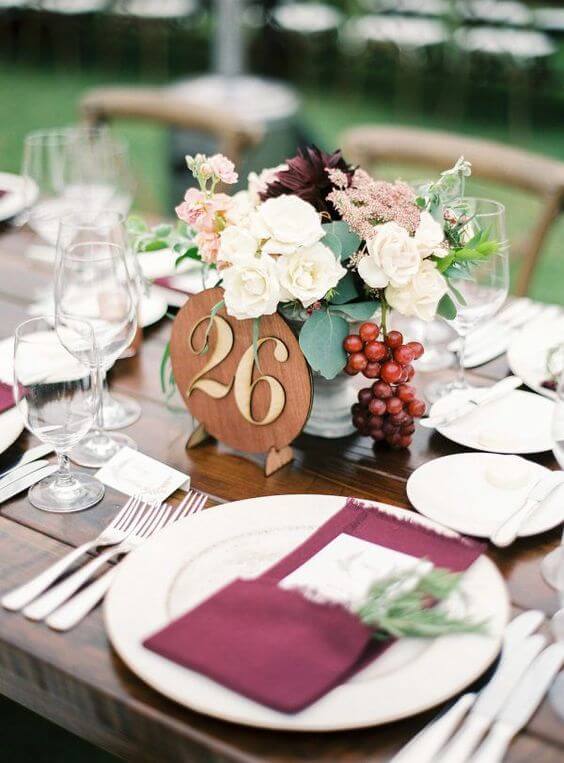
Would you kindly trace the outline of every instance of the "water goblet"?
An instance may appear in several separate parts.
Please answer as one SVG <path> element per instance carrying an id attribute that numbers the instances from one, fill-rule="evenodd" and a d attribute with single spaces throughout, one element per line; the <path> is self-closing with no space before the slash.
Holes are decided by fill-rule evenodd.
<path id="1" fill-rule="evenodd" d="M 102 391 L 104 373 L 131 343 L 137 328 L 137 297 L 127 265 L 123 218 L 116 212 L 101 212 L 86 219 L 75 213 L 61 219 L 57 253 L 55 288 L 55 323 L 75 318 L 86 320 L 92 325 L 98 351 L 95 363 L 98 381 L 97 411 L 96 426 L 72 453 L 72 459 L 83 466 L 100 467 L 124 446 L 136 447 L 135 442 L 125 434 L 104 431 L 104 421 Z"/>
<path id="2" fill-rule="evenodd" d="M 15 332 L 14 351 L 14 398 L 28 429 L 43 442 L 53 445 L 59 461 L 59 470 L 31 487 L 28 494 L 30 502 L 41 510 L 58 513 L 77 512 L 88 508 L 99 502 L 104 494 L 104 485 L 93 476 L 70 469 L 69 453 L 86 435 L 94 420 L 92 396 L 96 381 L 92 371 L 94 359 L 97 355 L 94 333 L 90 325 L 84 321 L 61 322 L 56 335 L 50 318 L 39 317 L 30 319 L 19 325 Z M 74 348 L 72 354 L 67 348 Z"/>

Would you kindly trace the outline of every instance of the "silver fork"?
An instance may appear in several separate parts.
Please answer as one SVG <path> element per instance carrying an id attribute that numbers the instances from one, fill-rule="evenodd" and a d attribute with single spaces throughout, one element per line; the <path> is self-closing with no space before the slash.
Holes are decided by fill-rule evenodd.
<path id="1" fill-rule="evenodd" d="M 99 602 L 107 592 L 117 572 L 117 565 L 113 565 L 111 569 L 99 577 L 91 584 L 52 613 L 46 620 L 48 626 L 59 631 L 67 631 L 79 623 Z M 207 495 L 191 490 L 170 518 L 160 529 L 180 519 L 201 512 L 207 500 Z"/>
<path id="2" fill-rule="evenodd" d="M 90 562 L 71 576 L 39 598 L 23 610 L 25 616 L 34 620 L 44 619 L 68 601 L 75 592 L 91 579 L 96 572 L 115 556 L 123 556 L 136 548 L 155 533 L 171 522 L 175 521 L 193 512 L 195 503 L 198 511 L 203 506 L 208 497 L 196 491 L 190 491 L 180 505 L 175 508 L 166 503 L 153 505 L 142 518 L 131 534 L 120 544 L 108 550 Z M 110 570 L 96 581 L 96 591 L 102 591 L 96 602 L 104 594 L 112 579 L 114 571 Z M 102 582 L 109 578 L 106 587 Z M 80 596 L 90 590 L 90 585 Z M 90 592 L 91 597 L 95 592 Z"/>
<path id="3" fill-rule="evenodd" d="M 7 609 L 16 611 L 24 607 L 45 591 L 54 582 L 77 560 L 83 555 L 96 548 L 116 545 L 122 542 L 133 528 L 135 521 L 141 513 L 141 499 L 137 496 L 132 496 L 124 505 L 111 522 L 96 538 L 81 545 L 62 558 L 31 580 L 4 595 L 0 603 Z"/>

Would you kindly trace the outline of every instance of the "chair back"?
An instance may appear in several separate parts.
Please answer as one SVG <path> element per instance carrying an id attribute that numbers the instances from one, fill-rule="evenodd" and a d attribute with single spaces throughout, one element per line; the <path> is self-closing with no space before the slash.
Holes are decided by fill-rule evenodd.
<path id="1" fill-rule="evenodd" d="M 477 139 L 445 132 L 424 130 L 407 127 L 365 125 L 352 128 L 342 133 L 340 143 L 347 160 L 371 168 L 383 163 L 398 162 L 436 168 L 442 170 L 453 165 L 459 156 L 463 156 L 472 163 L 472 173 L 474 177 L 495 182 L 529 192 L 541 198 L 541 211 L 527 239 L 520 248 L 523 259 L 514 291 L 519 297 L 527 293 L 547 235 L 564 207 L 564 162 L 491 141 Z"/>

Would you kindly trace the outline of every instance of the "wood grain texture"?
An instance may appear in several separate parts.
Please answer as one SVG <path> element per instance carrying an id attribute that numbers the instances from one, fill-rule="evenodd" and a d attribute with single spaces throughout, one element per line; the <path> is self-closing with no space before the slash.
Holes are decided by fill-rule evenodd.
<path id="1" fill-rule="evenodd" d="M 433 716 L 433 712 L 379 728 L 328 735 L 272 733 L 221 722 L 187 710 L 163 698 L 136 678 L 112 651 L 105 634 L 101 609 L 97 609 L 78 628 L 64 635 L 0 609 L 0 692 L 125 760 L 238 763 L 384 763 Z M 251 455 L 209 439 L 190 451 L 185 449 L 186 439 L 194 424 L 189 411 L 168 409 L 159 390 L 158 364 L 170 331 L 170 322 L 165 321 L 145 331 L 145 340 L 139 356 L 119 362 L 111 375 L 114 387 L 135 397 L 142 407 L 142 418 L 127 430 L 145 452 L 191 475 L 194 486 L 210 494 L 213 503 L 264 495 L 292 493 L 355 495 L 409 508 L 404 485 L 413 470 L 430 459 L 462 450 L 438 434 L 418 428 L 411 451 L 373 450 L 370 439 L 354 436 L 328 441 L 302 434 L 293 443 L 294 460 L 268 478 L 262 473 L 263 455 Z M 0 593 L 22 583 L 72 547 L 95 536 L 114 516 L 124 497 L 110 489 L 101 503 L 87 511 L 67 516 L 44 513 L 33 508 L 23 495 L 0 506 Z M 538 536 L 520 540 L 507 549 L 487 551 L 506 579 L 515 609 L 537 607 L 551 615 L 557 605 L 556 596 L 539 575 L 540 559 L 559 542 L 559 529 Z M 25 306 L 35 298 L 35 289 L 48 287 L 51 271 L 21 257 L 30 234 L 9 232 L 0 238 L 0 338 L 7 336 L 26 315 Z M 562 760 L 564 745 L 563 727 L 546 701 L 511 747 L 507 759 L 511 763 L 555 763 Z M 508 373 L 502 358 L 472 372 L 474 381 L 487 383 Z M 0 457 L 0 470 L 14 462 L 20 452 L 36 442 L 26 433 Z M 550 453 L 534 458 L 554 469 L 556 464 Z"/>
<path id="2" fill-rule="evenodd" d="M 279 451 L 292 442 L 303 429 L 311 408 L 312 392 L 311 376 L 297 340 L 286 322 L 278 314 L 261 317 L 256 363 L 253 356 L 253 320 L 240 321 L 228 316 L 224 307 L 212 315 L 213 308 L 223 300 L 223 289 L 213 288 L 192 297 L 179 312 L 173 324 L 170 345 L 172 366 L 177 386 L 189 410 L 212 436 L 232 447 L 250 453 L 267 453 L 272 447 Z"/>

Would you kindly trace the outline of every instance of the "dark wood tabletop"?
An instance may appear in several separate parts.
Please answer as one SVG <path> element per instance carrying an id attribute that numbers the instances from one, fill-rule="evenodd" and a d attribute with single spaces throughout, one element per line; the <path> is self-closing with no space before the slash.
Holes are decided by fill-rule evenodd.
<path id="1" fill-rule="evenodd" d="M 311 761 L 356 763 L 387 760 L 435 714 L 436 710 L 405 721 L 365 730 L 324 734 L 303 734 L 271 732 L 225 723 L 190 711 L 157 694 L 127 669 L 108 643 L 100 607 L 77 627 L 64 635 L 0 608 L 0 690 L 4 695 L 95 744 L 126 760 L 264 763 Z M 353 495 L 409 508 L 405 482 L 416 467 L 436 457 L 463 451 L 437 433 L 418 427 L 410 451 L 372 450 L 370 439 L 353 436 L 330 441 L 301 434 L 294 444 L 295 461 L 268 478 L 263 475 L 263 457 L 243 455 L 211 440 L 188 452 L 184 447 L 192 422 L 187 411 L 168 409 L 160 390 L 158 372 L 162 351 L 170 332 L 170 323 L 165 320 L 146 330 L 142 349 L 136 357 L 118 362 L 111 376 L 112 388 L 135 397 L 142 407 L 142 418 L 127 431 L 145 452 L 191 475 L 193 486 L 210 494 L 209 511 L 218 503 L 271 494 L 298 493 Z M 95 536 L 114 515 L 121 496 L 108 490 L 102 503 L 85 512 L 68 515 L 49 514 L 32 508 L 24 494 L 0 506 L 0 593 L 22 583 L 77 545 Z M 51 284 L 51 269 L 24 256 L 31 239 L 29 232 L 4 229 L 0 234 L 0 339 L 11 335 L 18 323 L 29 317 L 26 307 Z M 560 529 L 516 542 L 508 549 L 487 551 L 506 579 L 515 613 L 527 608 L 540 608 L 549 616 L 558 606 L 557 596 L 541 579 L 539 568 L 542 557 L 559 543 Z M 513 743 L 506 760 L 516 762 L 557 763 L 564 755 L 564 728 L 546 700 L 524 731 Z M 504 357 L 471 372 L 477 382 L 490 383 L 509 372 Z M 14 446 L 0 456 L 0 470 L 7 467 L 35 440 L 25 432 Z M 533 457 L 538 462 L 557 469 L 551 453 Z"/>

